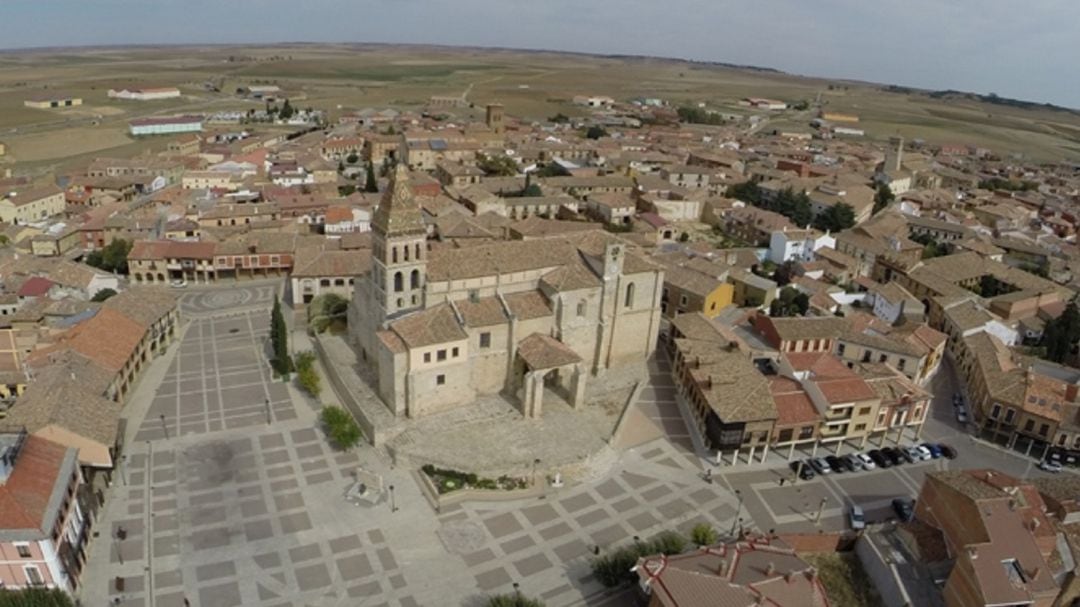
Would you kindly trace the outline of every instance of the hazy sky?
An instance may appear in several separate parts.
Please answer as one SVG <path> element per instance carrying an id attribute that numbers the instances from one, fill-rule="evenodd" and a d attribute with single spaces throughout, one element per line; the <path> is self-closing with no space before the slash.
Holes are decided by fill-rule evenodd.
<path id="1" fill-rule="evenodd" d="M 1080 107 L 1080 31 L 1080 0 L 607 0 L 0 0 L 0 47 L 145 43 L 237 43 L 290 41 L 397 42 L 514 47 L 666 56 L 767 66 L 798 74 L 860 79 L 938 89 L 949 88 Z"/>

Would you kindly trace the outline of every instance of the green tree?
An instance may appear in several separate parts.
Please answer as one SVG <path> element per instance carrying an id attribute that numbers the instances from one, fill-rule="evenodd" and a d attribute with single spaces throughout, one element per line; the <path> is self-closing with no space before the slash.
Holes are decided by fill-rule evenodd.
<path id="1" fill-rule="evenodd" d="M 726 197 L 738 200 L 757 206 L 760 202 L 762 198 L 760 189 L 755 181 L 750 180 L 745 182 L 734 184 L 728 187 L 726 191 Z"/>
<path id="2" fill-rule="evenodd" d="M 782 287 L 789 284 L 794 276 L 794 262 L 790 261 L 786 261 L 776 266 L 771 278 L 778 286 Z"/>
<path id="3" fill-rule="evenodd" d="M 785 317 L 802 316 L 806 314 L 809 309 L 809 296 L 793 287 L 785 286 L 780 292 L 777 298 L 770 304 L 769 315 L 775 317 Z"/>
<path id="4" fill-rule="evenodd" d="M 720 114 L 706 110 L 702 108 L 687 106 L 677 108 L 676 112 L 681 122 L 692 124 L 722 125 L 726 122 Z"/>
<path id="5" fill-rule="evenodd" d="M 357 188 L 354 184 L 346 184 L 337 187 L 339 196 L 346 197 L 351 195 L 356 192 Z"/>
<path id="6" fill-rule="evenodd" d="M 548 118 L 549 121 L 558 124 L 566 123 L 570 122 L 570 117 L 560 112 L 555 115 Z"/>
<path id="7" fill-rule="evenodd" d="M 0 590 L 0 607 L 73 607 L 74 603 L 68 594 L 59 589 L 33 588 L 14 590 Z"/>
<path id="8" fill-rule="evenodd" d="M 128 271 L 128 263 L 127 259 L 133 245 L 132 241 L 117 238 L 112 241 L 100 250 L 96 250 L 87 254 L 83 261 L 89 265 L 110 272 L 127 275 Z"/>
<path id="9" fill-rule="evenodd" d="M 877 188 L 874 199 L 874 204 L 872 214 L 876 214 L 887 207 L 894 201 L 895 196 L 888 184 L 880 183 Z"/>
<path id="10" fill-rule="evenodd" d="M 1063 312 L 1058 318 L 1051 320 L 1045 324 L 1041 345 L 1046 349 L 1045 359 L 1063 364 L 1069 358 L 1080 339 L 1080 313 L 1074 300 L 1068 304 Z"/>
<path id="11" fill-rule="evenodd" d="M 536 169 L 535 174 L 539 177 L 555 177 L 568 175 L 567 171 L 562 166 L 555 162 L 549 162 L 543 166 Z"/>
<path id="12" fill-rule="evenodd" d="M 355 165 L 359 160 L 359 156 L 355 152 L 351 152 L 351 153 L 347 155 L 345 160 L 347 164 L 351 165 Z"/>
<path id="13" fill-rule="evenodd" d="M 608 132 L 602 127 L 593 125 L 588 128 L 585 133 L 585 137 L 592 140 L 596 140 L 606 136 L 608 136 Z"/>
<path id="14" fill-rule="evenodd" d="M 282 107 L 278 113 L 279 118 L 283 120 L 287 120 L 292 117 L 295 113 L 295 111 L 291 105 L 289 100 L 285 99 Z"/>
<path id="15" fill-rule="evenodd" d="M 379 191 L 373 163 L 369 161 L 366 170 L 366 179 L 364 189 L 365 192 L 370 193 L 376 193 Z"/>
<path id="16" fill-rule="evenodd" d="M 700 546 L 710 546 L 718 542 L 718 533 L 712 526 L 706 523 L 699 523 L 692 528 L 690 534 L 692 542 Z"/>
<path id="17" fill-rule="evenodd" d="M 339 448 L 348 451 L 359 443 L 363 436 L 362 432 L 354 419 L 346 410 L 336 406 L 324 406 L 320 413 L 320 419 L 326 430 L 329 437 Z"/>
<path id="18" fill-rule="evenodd" d="M 511 158 L 505 155 L 488 156 L 482 154 L 478 156 L 477 167 L 483 171 L 486 175 L 497 176 L 513 176 L 518 174 L 518 167 L 516 162 Z"/>
<path id="19" fill-rule="evenodd" d="M 280 300 L 275 296 L 271 317 L 271 324 L 270 333 L 273 356 L 272 364 L 278 375 L 286 377 L 293 369 L 293 364 L 288 349 L 288 329 L 281 309 Z"/>
<path id="20" fill-rule="evenodd" d="M 837 203 L 815 217 L 813 224 L 815 228 L 823 231 L 838 232 L 850 228 L 855 225 L 855 217 L 854 210 L 850 205 L 843 203 Z"/>
<path id="21" fill-rule="evenodd" d="M 103 302 L 116 295 L 117 293 L 114 289 L 108 288 L 104 288 L 99 290 L 95 293 L 91 299 L 92 302 Z"/>
<path id="22" fill-rule="evenodd" d="M 540 600 L 527 597 L 518 593 L 505 594 L 490 596 L 486 607 L 545 607 L 545 604 Z"/>

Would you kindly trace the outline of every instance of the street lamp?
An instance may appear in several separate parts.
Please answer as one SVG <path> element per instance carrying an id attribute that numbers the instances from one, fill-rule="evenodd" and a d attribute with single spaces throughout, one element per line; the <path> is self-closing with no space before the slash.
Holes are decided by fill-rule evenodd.
<path id="1" fill-rule="evenodd" d="M 159 415 L 166 441 L 169 437 L 166 421 L 163 413 Z"/>
<path id="2" fill-rule="evenodd" d="M 732 527 L 729 535 L 734 536 L 736 528 L 736 526 L 739 522 L 739 516 L 741 512 L 742 501 L 743 499 L 742 495 L 741 490 L 735 489 L 735 494 L 737 497 L 737 509 L 735 517 L 733 521 Z"/>
<path id="3" fill-rule="evenodd" d="M 827 501 L 827 497 L 822 497 L 820 502 L 818 511 L 815 518 L 815 525 L 819 525 L 820 521 L 823 511 L 825 505 Z"/>
<path id="4" fill-rule="evenodd" d="M 124 563 L 122 552 L 122 542 L 126 539 L 127 535 L 126 531 L 123 526 L 119 526 L 116 531 L 115 538 L 117 541 L 117 553 L 118 559 L 121 565 L 125 564 Z"/>
<path id="5" fill-rule="evenodd" d="M 537 471 L 537 467 L 541 462 L 540 458 L 533 459 L 532 470 L 532 483 L 534 487 L 537 483 L 537 479 L 536 475 Z"/>
<path id="6" fill-rule="evenodd" d="M 271 415 L 271 411 L 269 398 L 268 397 L 265 399 L 266 421 L 267 425 L 270 425 L 272 420 Z"/>
<path id="7" fill-rule="evenodd" d="M 394 485 L 390 484 L 388 488 L 390 497 L 391 511 L 393 513 L 397 511 L 395 499 L 394 494 Z"/>

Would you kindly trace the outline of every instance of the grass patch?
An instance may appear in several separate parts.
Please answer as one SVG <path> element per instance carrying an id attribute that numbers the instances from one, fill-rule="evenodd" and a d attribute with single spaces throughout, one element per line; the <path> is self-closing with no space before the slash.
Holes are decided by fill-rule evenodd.
<path id="1" fill-rule="evenodd" d="M 801 555 L 804 559 L 818 570 L 819 576 L 831 604 L 849 607 L 877 607 L 885 605 L 874 588 L 873 582 L 866 573 L 856 555 L 852 552 L 844 553 L 836 552 L 807 555 Z"/>

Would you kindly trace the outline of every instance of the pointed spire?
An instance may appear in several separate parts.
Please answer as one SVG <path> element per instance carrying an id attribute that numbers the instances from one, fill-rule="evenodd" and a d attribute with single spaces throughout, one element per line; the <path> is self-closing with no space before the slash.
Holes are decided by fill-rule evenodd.
<path id="1" fill-rule="evenodd" d="M 414 197 L 409 181 L 409 170 L 404 164 L 399 162 L 395 166 L 391 175 L 390 182 L 373 217 L 372 226 L 374 230 L 385 235 L 405 234 L 425 231 L 422 214 L 419 206 Z"/>

